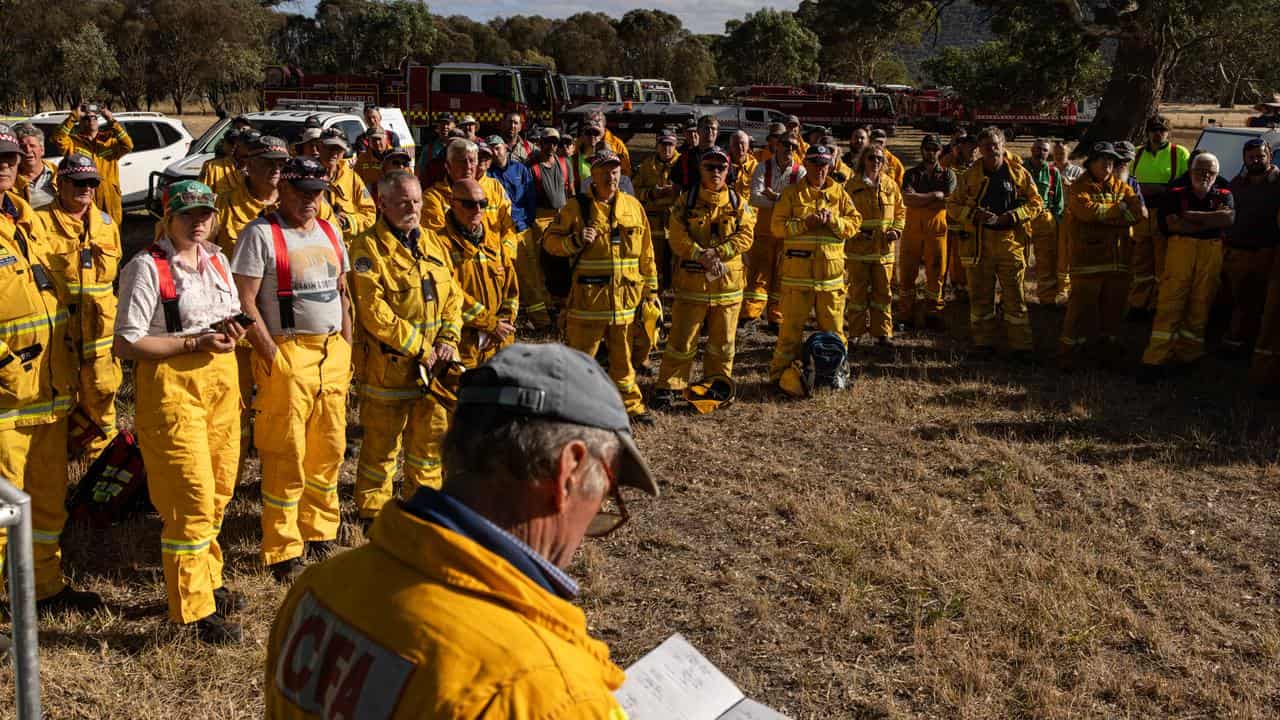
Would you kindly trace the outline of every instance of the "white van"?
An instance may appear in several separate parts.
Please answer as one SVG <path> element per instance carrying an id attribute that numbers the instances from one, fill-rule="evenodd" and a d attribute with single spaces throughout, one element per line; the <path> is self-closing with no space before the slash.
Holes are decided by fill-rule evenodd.
<path id="1" fill-rule="evenodd" d="M 1211 126 L 1203 130 L 1194 149 L 1210 152 L 1218 158 L 1220 167 L 1220 177 L 1226 180 L 1231 180 L 1239 173 L 1243 165 L 1243 146 L 1250 139 L 1262 137 L 1270 149 L 1274 159 L 1280 151 L 1280 131 L 1275 128 L 1234 128 Z"/>

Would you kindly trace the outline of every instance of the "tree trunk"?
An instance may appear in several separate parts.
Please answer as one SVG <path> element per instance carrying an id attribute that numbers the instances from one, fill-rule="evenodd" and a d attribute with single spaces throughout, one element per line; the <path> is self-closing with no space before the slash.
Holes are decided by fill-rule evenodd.
<path id="1" fill-rule="evenodd" d="M 1096 116 L 1077 147 L 1088 148 L 1098 141 L 1117 141 L 1127 139 L 1139 144 L 1145 141 L 1145 124 L 1149 118 L 1157 113 L 1165 88 L 1165 78 L 1175 62 L 1175 48 L 1163 40 L 1155 29 L 1147 29 L 1141 35 L 1133 34 L 1120 37 L 1111 75 L 1105 90 Z"/>

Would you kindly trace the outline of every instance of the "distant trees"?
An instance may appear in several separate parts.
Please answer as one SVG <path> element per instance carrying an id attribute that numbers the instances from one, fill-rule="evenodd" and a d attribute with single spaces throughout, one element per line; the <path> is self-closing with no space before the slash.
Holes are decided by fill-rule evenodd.
<path id="1" fill-rule="evenodd" d="M 725 35 L 715 41 L 714 48 L 722 80 L 731 83 L 791 84 L 815 81 L 818 77 L 820 44 L 817 36 L 801 24 L 793 13 L 766 8 L 750 14 L 742 21 L 733 20 L 726 23 Z"/>

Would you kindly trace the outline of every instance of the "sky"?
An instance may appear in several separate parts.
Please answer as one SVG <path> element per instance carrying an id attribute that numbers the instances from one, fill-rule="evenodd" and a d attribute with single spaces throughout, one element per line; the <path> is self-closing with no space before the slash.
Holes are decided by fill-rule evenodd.
<path id="1" fill-rule="evenodd" d="M 764 7 L 786 10 L 795 10 L 800 0 L 716 0 L 709 4 L 704 0 L 653 0 L 642 4 L 624 0 L 595 0 L 589 4 L 550 0 L 534 3 L 511 0 L 472 0 L 464 4 L 440 3 L 427 0 L 432 12 L 438 14 L 462 14 L 479 21 L 486 21 L 499 16 L 526 15 L 536 14 L 553 18 L 560 18 L 586 11 L 596 11 L 619 17 L 634 8 L 651 8 L 665 11 L 680 17 L 686 28 L 697 34 L 722 34 L 726 20 L 741 18 Z M 294 0 L 279 7 L 285 11 L 313 13 L 317 0 Z"/>

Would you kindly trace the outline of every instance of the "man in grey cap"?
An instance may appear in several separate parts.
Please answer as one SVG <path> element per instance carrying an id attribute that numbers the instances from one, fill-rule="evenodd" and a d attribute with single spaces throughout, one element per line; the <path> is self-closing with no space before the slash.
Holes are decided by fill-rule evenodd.
<path id="1" fill-rule="evenodd" d="M 516 344 L 463 376 L 453 423 L 443 441 L 444 477 L 442 490 L 420 488 L 408 501 L 385 504 L 372 527 L 370 543 L 311 568 L 296 582 L 277 617 L 268 645 L 265 686 L 269 717 L 308 717 L 320 714 L 312 679 L 326 667 L 327 645 L 354 642 L 369 669 L 347 694 L 353 717 L 427 717 L 448 706 L 456 717 L 487 717 L 496 709 L 520 708 L 522 717 L 624 717 L 612 695 L 625 676 L 608 658 L 608 647 L 589 636 L 585 615 L 571 602 L 578 596 L 578 584 L 564 572 L 586 536 L 599 537 L 617 530 L 627 519 L 623 487 L 658 495 L 658 487 L 631 435 L 622 400 L 610 380 L 590 356 L 559 344 Z"/>

